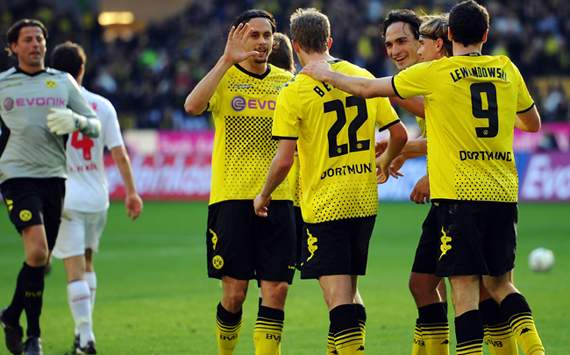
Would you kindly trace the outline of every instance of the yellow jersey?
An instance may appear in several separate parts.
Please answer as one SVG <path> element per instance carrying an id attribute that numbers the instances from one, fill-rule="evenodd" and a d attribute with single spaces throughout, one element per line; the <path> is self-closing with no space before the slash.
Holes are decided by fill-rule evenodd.
<path id="1" fill-rule="evenodd" d="M 430 177 L 431 199 L 444 199 L 478 201 L 516 202 L 518 198 L 518 179 L 513 150 L 513 140 L 516 114 L 530 110 L 534 104 L 518 68 L 505 56 L 454 56 L 415 65 L 393 76 L 393 86 L 399 97 L 424 96 L 428 143 L 428 173 Z"/>
<path id="2" fill-rule="evenodd" d="M 376 122 L 382 129 L 400 121 L 388 99 L 383 98 L 365 99 L 348 94 L 329 85 L 315 80 L 304 74 L 299 74 L 279 94 L 273 124 L 273 137 L 280 139 L 296 139 L 300 166 L 300 180 L 301 190 L 300 205 L 304 221 L 308 223 L 318 223 L 335 220 L 372 216 L 376 215 L 378 201 L 376 175 L 374 143 Z M 331 65 L 333 70 L 353 76 L 373 77 L 369 72 L 346 61 L 334 61 Z"/>
<path id="3" fill-rule="evenodd" d="M 272 121 L 276 105 L 277 95 L 286 82 L 292 78 L 292 74 L 270 64 L 266 73 L 259 75 L 249 72 L 238 65 L 234 65 L 223 76 L 208 104 L 207 110 L 211 112 L 215 129 L 214 143 L 212 157 L 212 180 L 209 204 L 230 200 L 253 200 L 262 188 L 271 162 L 277 150 L 277 142 L 271 138 Z M 292 200 L 287 180 L 278 187 L 273 195 L 274 200 Z"/>
<path id="4" fill-rule="evenodd" d="M 299 173 L 300 167 L 299 160 L 297 152 L 294 157 L 294 161 L 290 171 L 288 175 L 288 179 L 290 184 L 290 188 L 292 196 L 293 204 L 296 207 L 300 207 L 300 197 L 301 193 L 300 188 L 300 177 Z"/>

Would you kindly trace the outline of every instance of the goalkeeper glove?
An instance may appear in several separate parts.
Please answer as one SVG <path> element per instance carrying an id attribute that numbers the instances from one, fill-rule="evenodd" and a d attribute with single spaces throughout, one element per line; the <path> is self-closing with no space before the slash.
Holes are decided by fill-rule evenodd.
<path id="1" fill-rule="evenodd" d="M 51 108 L 50 112 L 47 116 L 47 125 L 50 131 L 58 135 L 62 135 L 69 134 L 77 130 L 81 130 L 83 132 L 90 129 L 89 120 L 85 117 L 72 111 L 70 108 Z M 99 124 L 98 120 L 96 124 Z"/>

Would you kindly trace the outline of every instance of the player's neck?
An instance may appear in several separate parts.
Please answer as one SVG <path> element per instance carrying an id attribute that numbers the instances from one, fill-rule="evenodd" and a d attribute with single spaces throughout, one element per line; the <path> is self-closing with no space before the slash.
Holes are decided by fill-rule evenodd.
<path id="1" fill-rule="evenodd" d="M 476 53 L 481 54 L 482 50 L 482 43 L 473 44 L 471 45 L 465 46 L 462 44 L 455 42 L 453 42 L 453 55 L 456 56 L 468 55 Z"/>
<path id="2" fill-rule="evenodd" d="M 29 74 L 35 74 L 44 70 L 45 70 L 45 66 L 43 63 L 40 65 L 27 65 L 24 63 L 18 63 L 18 68 L 22 71 Z"/>
<path id="3" fill-rule="evenodd" d="M 317 52 L 309 53 L 302 53 L 300 57 L 303 66 L 311 62 L 316 61 L 329 61 L 335 59 L 330 55 L 328 51 L 327 52 L 321 53 L 315 53 Z"/>
<path id="4" fill-rule="evenodd" d="M 260 63 L 249 61 L 251 60 L 245 60 L 247 61 L 240 62 L 239 65 L 246 70 L 251 73 L 262 75 L 266 73 L 268 66 L 267 62 Z"/>

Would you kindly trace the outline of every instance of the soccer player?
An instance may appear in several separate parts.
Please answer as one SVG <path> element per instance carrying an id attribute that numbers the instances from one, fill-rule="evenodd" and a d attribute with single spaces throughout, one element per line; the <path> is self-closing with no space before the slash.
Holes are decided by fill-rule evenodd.
<path id="1" fill-rule="evenodd" d="M 518 181 L 512 148 L 514 126 L 529 131 L 539 131 L 540 117 L 518 68 L 505 56 L 482 56 L 481 50 L 488 37 L 489 17 L 487 9 L 471 0 L 456 4 L 450 12 L 448 35 L 452 41 L 454 56 L 413 66 L 395 76 L 377 79 L 351 78 L 331 71 L 326 63 L 316 63 L 307 69 L 307 73 L 349 92 L 366 97 L 398 95 L 404 98 L 419 95 L 426 97 L 425 110 L 427 123 L 430 188 L 431 198 L 436 208 L 436 220 L 441 242 L 436 274 L 450 279 L 456 315 L 455 322 L 458 354 L 482 354 L 483 329 L 481 315 L 478 308 L 480 279 L 507 319 L 524 353 L 536 355 L 544 354 L 544 349 L 535 325 L 530 308 L 522 294 L 514 286 L 510 272 L 514 267 L 516 236 Z"/>
<path id="2" fill-rule="evenodd" d="M 302 278 L 315 278 L 319 280 L 330 315 L 330 329 L 337 354 L 349 354 L 364 353 L 364 328 L 359 325 L 364 321 L 365 310 L 363 306 L 354 302 L 358 275 L 364 275 L 366 269 L 368 246 L 375 220 L 377 205 L 377 192 L 375 170 L 374 133 L 376 123 L 391 132 L 391 139 L 386 151 L 379 159 L 381 174 L 385 173 L 393 157 L 397 155 L 407 138 L 406 131 L 387 99 L 366 100 L 348 94 L 300 74 L 279 93 L 272 133 L 280 144 L 270 168 L 264 185 L 254 202 L 256 215 L 271 218 L 277 211 L 269 203 L 277 194 L 276 189 L 286 177 L 293 163 L 296 145 L 299 153 L 301 193 L 301 209 L 307 230 L 307 238 L 303 253 Z M 298 9 L 291 16 L 290 25 L 293 47 L 302 66 L 312 60 L 329 60 L 336 69 L 349 74 L 371 75 L 363 69 L 345 61 L 335 59 L 328 53 L 332 44 L 329 19 L 315 9 Z"/>
<path id="3" fill-rule="evenodd" d="M 212 112 L 215 128 L 212 168 L 212 187 L 208 211 L 207 250 L 208 276 L 222 280 L 222 297 L 217 309 L 217 339 L 219 354 L 232 354 L 237 342 L 242 316 L 242 305 L 245 300 L 249 279 L 260 280 L 262 298 L 254 331 L 255 354 L 279 354 L 287 291 L 294 272 L 294 247 L 295 243 L 291 195 L 288 183 L 282 184 L 278 189 L 271 204 L 274 214 L 270 219 L 256 217 L 250 205 L 263 184 L 263 177 L 277 148 L 277 143 L 271 140 L 271 128 L 278 91 L 293 77 L 291 73 L 268 64 L 267 60 L 273 45 L 273 34 L 277 28 L 272 14 L 262 10 L 247 10 L 238 17 L 229 33 L 224 53 L 216 64 L 187 97 L 185 104 L 186 111 L 193 114 L 199 114 L 206 110 Z"/>
<path id="4" fill-rule="evenodd" d="M 122 139 L 116 111 L 110 101 L 81 87 L 81 92 L 96 113 L 101 122 L 102 132 L 98 138 L 94 139 L 75 131 L 67 142 L 67 156 L 68 178 L 66 182 L 66 194 L 64 202 L 64 213 L 53 255 L 64 260 L 68 283 L 67 287 L 68 301 L 75 324 L 75 339 L 72 351 L 77 354 L 96 354 L 92 323 L 92 315 L 95 299 L 97 280 L 93 265 L 93 254 L 97 252 L 100 240 L 106 221 L 109 204 L 108 191 L 103 162 L 103 151 L 105 146 L 109 149 L 123 180 L 126 192 L 125 205 L 128 217 L 134 220 L 140 215 L 143 207 L 142 200 L 136 190 L 129 158 Z M 75 43 L 66 42 L 55 47 L 51 56 L 51 67 L 71 74 L 81 86 L 83 80 L 87 58 L 82 47 Z"/>
<path id="5" fill-rule="evenodd" d="M 412 355 L 423 354 L 432 354 L 443 355 L 448 353 L 449 333 L 447 317 L 446 289 L 444 281 L 434 275 L 434 270 L 427 272 L 425 264 L 427 258 L 425 253 L 434 254 L 429 252 L 431 245 L 420 240 L 416 253 L 421 261 L 415 261 L 409 280 L 409 288 L 414 298 L 418 310 L 412 346 Z M 414 11 L 407 9 L 397 9 L 389 12 L 383 23 L 384 34 L 384 44 L 388 55 L 399 70 L 403 70 L 417 63 L 421 60 L 423 38 L 420 37 L 420 29 L 423 25 L 422 20 Z M 397 97 L 391 97 L 391 101 L 411 112 L 417 116 L 417 123 L 421 129 L 422 137 L 408 141 L 402 151 L 393 161 L 391 165 L 391 175 L 397 178 L 401 174 L 397 172 L 404 161 L 403 157 L 417 156 L 420 152 L 425 156 L 425 128 L 424 109 L 422 100 L 409 99 L 403 100 Z M 418 200 L 429 193 L 427 174 L 417 182 L 412 191 L 412 197 Z M 386 142 L 382 140 L 377 147 L 377 153 L 383 152 Z M 437 59 L 431 57 L 426 60 Z M 434 242 L 440 240 L 436 237 Z"/>
<path id="6" fill-rule="evenodd" d="M 22 238 L 24 248 L 25 260 L 17 278 L 16 288 L 10 306 L 0 311 L 0 323 L 4 329 L 7 349 L 14 354 L 42 354 L 40 320 L 44 287 L 44 273 L 49 253 L 54 247 L 59 228 L 65 190 L 66 163 L 65 140 L 68 134 L 78 131 L 91 137 L 96 137 L 100 130 L 99 121 L 83 97 L 77 84 L 69 74 L 45 67 L 44 60 L 46 49 L 47 30 L 41 22 L 31 19 L 22 19 L 13 24 L 7 32 L 8 51 L 17 57 L 17 66 L 0 74 L 1 129 L 0 144 L 0 187 L 11 221 Z M 18 320 L 24 310 L 27 318 L 26 341 L 22 344 L 23 330 Z"/>

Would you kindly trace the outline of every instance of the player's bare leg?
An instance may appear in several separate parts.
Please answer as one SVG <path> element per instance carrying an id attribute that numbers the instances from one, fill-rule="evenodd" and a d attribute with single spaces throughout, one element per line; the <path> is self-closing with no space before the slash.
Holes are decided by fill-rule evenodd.
<path id="1" fill-rule="evenodd" d="M 319 278 L 320 285 L 322 290 L 325 301 L 329 310 L 330 320 L 330 324 L 329 333 L 333 334 L 336 350 L 338 355 L 351 354 L 364 350 L 364 335 L 361 330 L 358 319 L 358 306 L 363 306 L 354 304 L 357 287 L 357 280 L 355 276 L 347 275 L 326 275 Z"/>
<path id="2" fill-rule="evenodd" d="M 409 287 L 418 309 L 418 317 L 414 334 L 414 342 L 412 348 L 412 355 L 449 354 L 449 328 L 447 320 L 446 293 L 445 281 L 441 278 L 433 274 L 413 272 L 410 274 Z"/>

